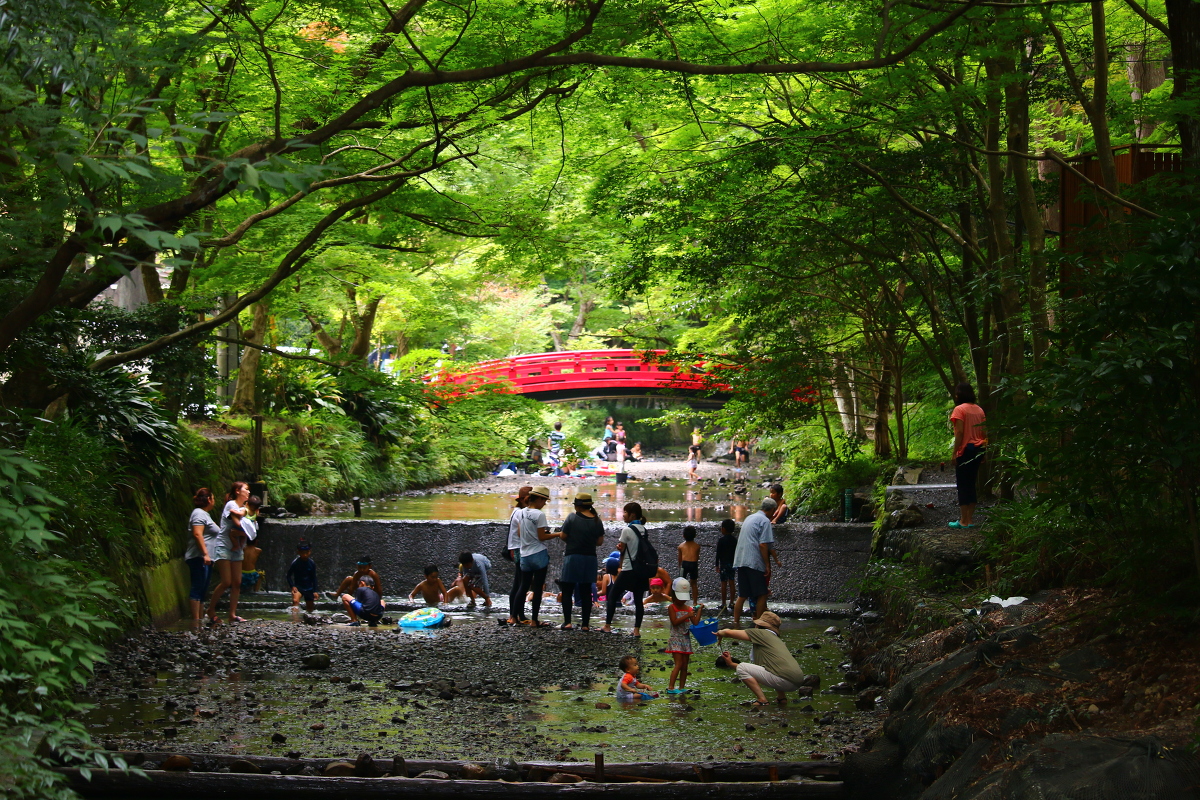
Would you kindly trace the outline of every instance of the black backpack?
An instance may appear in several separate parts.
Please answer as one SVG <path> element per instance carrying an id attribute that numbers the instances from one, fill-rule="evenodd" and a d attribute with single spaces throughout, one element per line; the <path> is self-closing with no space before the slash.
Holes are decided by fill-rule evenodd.
<path id="1" fill-rule="evenodd" d="M 641 580 L 648 580 L 656 576 L 659 565 L 659 559 L 656 551 L 649 539 L 644 526 L 631 524 L 629 527 L 634 531 L 638 541 L 638 545 L 636 553 L 631 559 L 632 570 L 635 577 Z"/>

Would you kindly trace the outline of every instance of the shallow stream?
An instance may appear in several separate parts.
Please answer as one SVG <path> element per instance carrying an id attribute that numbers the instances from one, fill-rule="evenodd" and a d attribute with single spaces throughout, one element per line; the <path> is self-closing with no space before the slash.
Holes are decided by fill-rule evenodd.
<path id="1" fill-rule="evenodd" d="M 397 682 L 428 680 L 436 675 L 398 675 L 396 680 L 333 681 L 328 673 L 220 673 L 192 678 L 173 672 L 152 673 L 134 693 L 102 700 L 83 720 L 98 740 L 116 747 L 156 750 L 321 756 L 357 755 L 361 751 L 422 757 L 477 759 L 501 756 L 585 760 L 602 750 L 610 762 L 647 760 L 758 759 L 806 760 L 815 752 L 832 757 L 858 737 L 863 720 L 850 697 L 821 688 L 814 697 L 762 710 L 739 705 L 751 696 L 729 670 L 714 667 L 717 646 L 698 648 L 692 659 L 688 694 L 624 706 L 612 696 L 618 674 L 615 664 L 606 678 L 587 685 L 544 685 L 518 699 L 482 705 L 401 694 L 388 687 Z M 806 672 L 821 674 L 823 688 L 841 681 L 844 656 L 836 637 L 824 633 L 830 620 L 788 620 L 782 635 Z M 657 652 L 666 644 L 666 620 L 649 617 L 642 631 L 642 680 L 658 690 L 666 689 L 672 656 Z M 535 659 L 594 659 L 587 645 L 605 634 L 580 632 L 555 636 Z M 352 640 L 374 648 L 408 635 L 389 628 L 365 629 L 322 626 L 313 634 L 371 638 Z M 503 684 L 505 669 L 518 667 L 498 654 L 478 678 Z M 496 625 L 493 616 L 455 614 L 455 627 Z M 748 644 L 725 642 L 735 657 L 748 658 Z M 164 711 L 164 704 L 180 703 L 185 709 L 190 698 L 198 709 Z M 513 635 L 540 636 L 534 631 L 512 631 Z M 415 634 L 437 638 L 438 632 Z M 632 653 L 638 645 L 626 639 Z"/>

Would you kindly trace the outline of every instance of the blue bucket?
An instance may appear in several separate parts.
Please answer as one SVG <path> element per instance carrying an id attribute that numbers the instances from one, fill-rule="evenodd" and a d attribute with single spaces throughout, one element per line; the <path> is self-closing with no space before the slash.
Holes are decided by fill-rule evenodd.
<path id="1" fill-rule="evenodd" d="M 691 626 L 690 631 L 698 645 L 704 646 L 716 644 L 717 642 L 716 632 L 720 621 L 716 618 L 710 618 L 699 624 Z"/>

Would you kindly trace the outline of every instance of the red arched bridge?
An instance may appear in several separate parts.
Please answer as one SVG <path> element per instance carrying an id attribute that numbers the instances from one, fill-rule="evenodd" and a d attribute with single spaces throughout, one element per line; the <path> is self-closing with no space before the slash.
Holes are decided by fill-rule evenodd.
<path id="1" fill-rule="evenodd" d="M 704 371 L 660 359 L 666 351 L 597 350 L 545 353 L 479 362 L 463 373 L 441 373 L 430 377 L 430 382 L 443 385 L 475 386 L 485 384 L 506 384 L 512 387 L 510 391 L 548 402 L 626 398 L 658 393 L 685 396 L 692 405 L 720 406 L 729 398 L 724 395 L 711 393 L 725 387 L 711 383 Z"/>

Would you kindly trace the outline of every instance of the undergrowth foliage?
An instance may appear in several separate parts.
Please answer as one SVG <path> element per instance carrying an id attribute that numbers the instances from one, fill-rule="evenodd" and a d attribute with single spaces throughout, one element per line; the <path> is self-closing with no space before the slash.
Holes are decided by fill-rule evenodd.
<path id="1" fill-rule="evenodd" d="M 112 593 L 113 586 L 105 581 L 81 579 L 71 563 L 55 554 L 62 537 L 48 527 L 53 509 L 63 503 L 39 485 L 44 468 L 10 450 L 0 450 L 0 526 L 5 540 L 0 549 L 0 776 L 4 776 L 3 792 L 6 797 L 25 798 L 75 797 L 50 769 L 50 754 L 102 768 L 108 764 L 98 752 L 84 750 L 91 741 L 78 716 L 85 706 L 72 700 L 72 693 L 88 679 L 96 663 L 103 661 L 104 649 L 99 642 L 116 632 L 126 604 Z"/>
<path id="2" fill-rule="evenodd" d="M 1043 367 L 1006 387 L 1015 402 L 1002 438 L 1024 485 L 1037 488 L 1036 496 L 1001 512 L 991 528 L 995 552 L 1007 562 L 1014 586 L 1086 580 L 1122 584 L 1156 592 L 1194 577 L 1200 569 L 1200 529 L 1197 525 L 1196 503 L 1200 482 L 1200 264 L 1200 227 L 1172 222 L 1149 231 L 1142 247 L 1115 263 L 1089 264 L 1079 295 L 1065 303 L 1059 346 Z"/>

